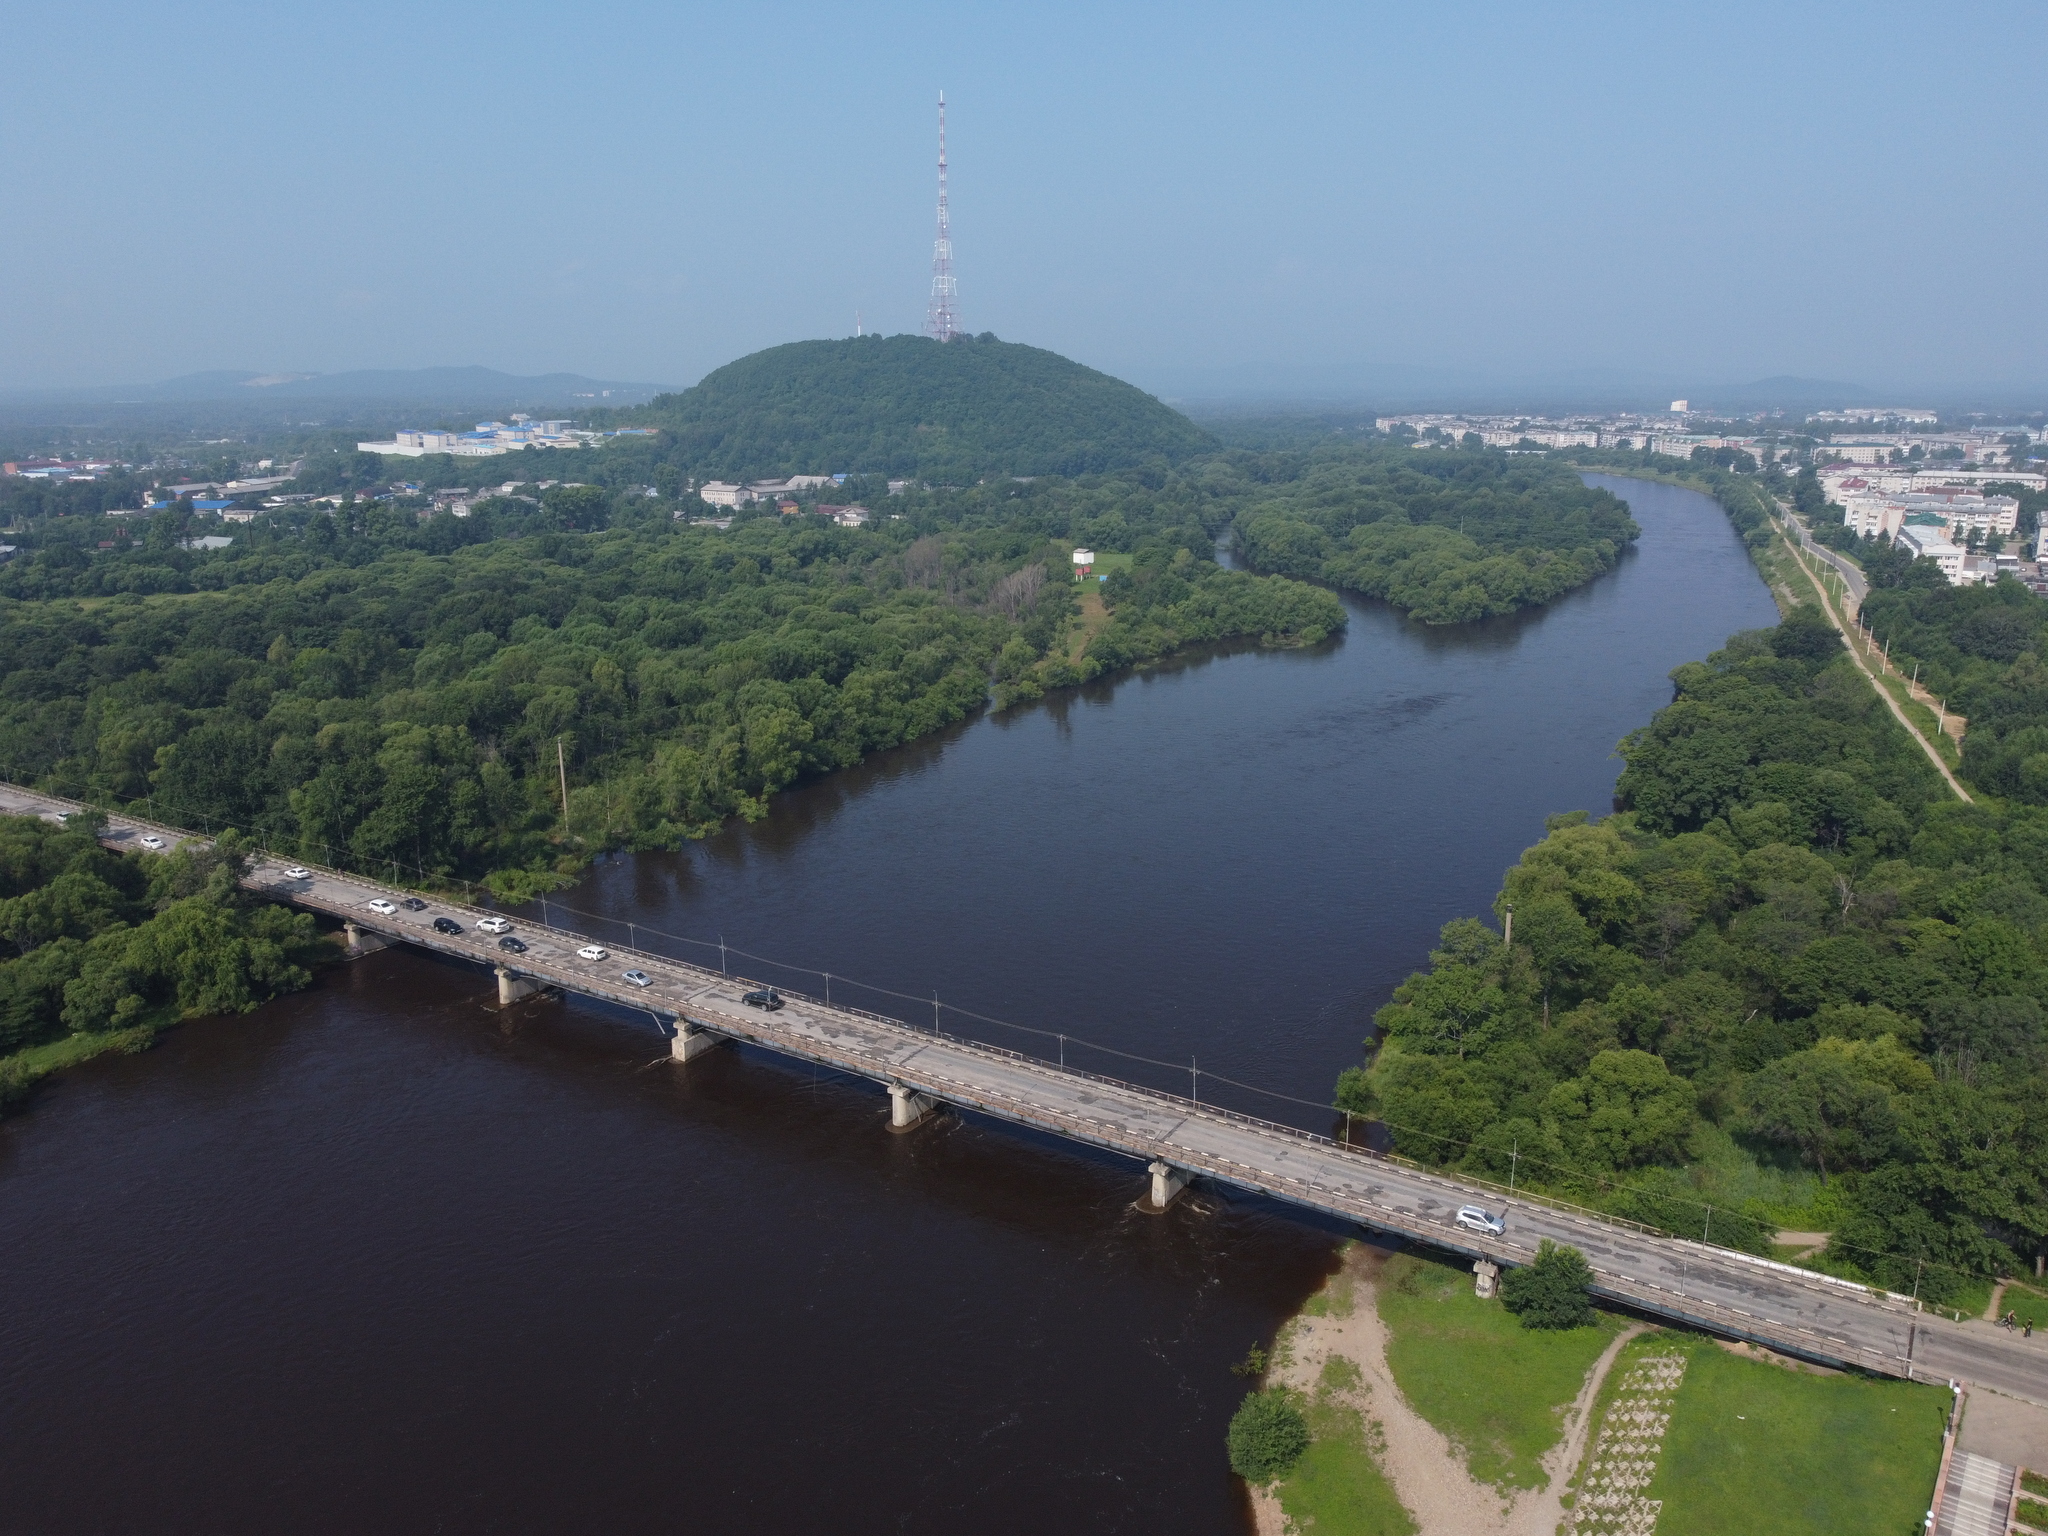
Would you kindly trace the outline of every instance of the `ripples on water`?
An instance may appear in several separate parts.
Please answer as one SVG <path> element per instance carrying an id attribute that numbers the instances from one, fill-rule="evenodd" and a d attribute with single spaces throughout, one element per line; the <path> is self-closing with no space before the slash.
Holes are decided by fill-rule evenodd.
<path id="1" fill-rule="evenodd" d="M 1137 1166 L 969 1118 L 892 1138 L 880 1092 L 752 1052 L 719 1052 L 679 1074 L 646 1020 L 579 1003 L 492 1015 L 481 973 L 394 949 L 252 1017 L 188 1026 L 146 1056 L 91 1063 L 0 1130 L 0 1524 L 18 1530 L 1242 1531 L 1247 1516 L 1221 1456 L 1222 1427 L 1244 1388 L 1224 1370 L 1319 1283 L 1338 1232 L 1266 1203 L 1199 1188 L 1163 1219 L 1136 1215 Z M 929 1019 L 838 978 L 853 977 L 1321 1101 L 1395 983 L 1422 960 L 1443 920 L 1486 909 L 1503 870 L 1555 810 L 1608 808 L 1618 739 L 1669 699 L 1668 670 L 1775 614 L 1720 510 L 1689 491 L 1596 478 L 1630 498 L 1645 536 L 1616 572 L 1541 613 L 1438 632 L 1357 601 L 1347 636 L 1303 653 L 1224 649 L 959 727 L 778 799 L 772 818 L 670 855 L 607 860 L 567 899 L 582 908 L 832 971 L 835 999 Z M 1314 1110 L 1238 1093 L 1235 1106 L 1320 1127 Z"/>

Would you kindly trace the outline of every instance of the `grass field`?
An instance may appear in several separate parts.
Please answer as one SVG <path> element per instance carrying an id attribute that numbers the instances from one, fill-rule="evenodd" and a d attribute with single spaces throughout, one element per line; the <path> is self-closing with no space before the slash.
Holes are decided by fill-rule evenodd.
<path id="1" fill-rule="evenodd" d="M 1320 1536 L 1413 1536 L 1418 1527 L 1398 1499 L 1375 1458 L 1370 1428 L 1358 1404 L 1361 1384 L 1357 1366 L 1335 1356 L 1326 1362 L 1307 1414 L 1312 1439 L 1310 1449 L 1279 1488 L 1280 1503 L 1296 1529 Z"/>
<path id="2" fill-rule="evenodd" d="M 1907 1536 L 1922 1529 L 1939 1464 L 1942 1432 L 1952 1399 L 1945 1387 L 1802 1372 L 1729 1353 L 1710 1342 L 1678 1334 L 1658 1334 L 1655 1347 L 1688 1349 L 1691 1357 L 1675 1402 L 1658 1467 L 1645 1496 L 1663 1503 L 1656 1536 Z"/>
<path id="3" fill-rule="evenodd" d="M 1127 552 L 1097 552 L 1092 565 L 1092 574 L 1085 580 L 1089 584 L 1096 584 L 1096 578 L 1106 576 L 1118 570 L 1129 570 L 1133 566 L 1134 556 Z M 1084 580 L 1077 575 L 1075 581 Z"/>
<path id="4" fill-rule="evenodd" d="M 1467 1267 L 1401 1253 L 1388 1261 L 1377 1288 L 1379 1313 L 1389 1332 L 1387 1362 L 1402 1392 L 1415 1411 L 1460 1446 L 1473 1478 L 1505 1490 L 1542 1487 L 1541 1457 L 1561 1438 L 1563 1413 L 1575 1399 L 1588 1372 L 1621 1324 L 1603 1313 L 1597 1326 L 1561 1332 L 1528 1331 L 1495 1300 L 1482 1302 L 1473 1294 L 1473 1278 Z"/>

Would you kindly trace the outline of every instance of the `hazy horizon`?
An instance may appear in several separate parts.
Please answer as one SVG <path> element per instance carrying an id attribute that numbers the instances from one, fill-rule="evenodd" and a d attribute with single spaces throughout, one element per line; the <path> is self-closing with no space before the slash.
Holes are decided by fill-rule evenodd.
<path id="1" fill-rule="evenodd" d="M 11 281 L 0 291 L 0 389 L 49 390 L 143 384 L 221 368 L 300 373 L 466 366 L 685 386 L 728 360 L 789 339 L 920 328 L 932 241 L 936 92 L 947 90 L 960 308 L 967 328 L 1047 347 L 1170 398 L 1335 399 L 1498 393 L 1703 393 L 1781 375 L 1840 381 L 1903 403 L 2048 397 L 2048 335 L 2011 314 L 2034 284 L 2045 215 L 2027 192 L 2047 144 L 2025 65 L 2048 20 L 2033 6 L 1732 8 L 1675 16 L 1599 4 L 1527 12 L 1306 7 L 1255 19 L 1222 8 L 1042 9 L 1023 19 L 909 5 L 866 10 L 611 7 L 577 17 L 520 6 L 297 12 L 89 6 L 20 18 L 20 56 L 62 59 L 89 34 L 93 68 L 21 71 L 1 107 L 22 215 L 0 237 Z"/>

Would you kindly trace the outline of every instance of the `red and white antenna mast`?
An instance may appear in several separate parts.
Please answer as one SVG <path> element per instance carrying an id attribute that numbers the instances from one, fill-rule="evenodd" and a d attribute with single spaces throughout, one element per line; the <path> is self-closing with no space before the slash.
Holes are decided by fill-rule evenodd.
<path id="1" fill-rule="evenodd" d="M 932 284 L 925 329 L 927 334 L 942 342 L 950 341 L 961 333 L 956 310 L 957 287 L 953 271 L 948 198 L 944 95 L 939 94 L 939 139 L 937 229 L 934 249 Z"/>

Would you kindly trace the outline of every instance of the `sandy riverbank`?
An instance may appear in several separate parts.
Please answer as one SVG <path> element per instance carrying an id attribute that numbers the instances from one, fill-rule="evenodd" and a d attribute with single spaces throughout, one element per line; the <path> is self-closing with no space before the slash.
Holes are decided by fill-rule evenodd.
<path id="1" fill-rule="evenodd" d="M 1562 1500 L 1567 1480 L 1584 1451 L 1590 1409 L 1616 1355 L 1642 1327 L 1631 1327 L 1617 1336 L 1593 1366 L 1566 1417 L 1564 1435 L 1544 1460 L 1545 1486 L 1509 1494 L 1474 1479 L 1452 1441 L 1409 1407 L 1395 1383 L 1386 1360 L 1387 1331 L 1379 1316 L 1375 1288 L 1388 1252 L 1364 1242 L 1350 1244 L 1317 1302 L 1282 1329 L 1267 1382 L 1313 1393 L 1331 1357 L 1356 1365 L 1361 1380 L 1351 1402 L 1376 1429 L 1376 1461 L 1424 1536 L 1554 1536 L 1564 1515 Z M 1277 1497 L 1267 1489 L 1252 1491 L 1258 1536 L 1288 1536 L 1292 1528 Z"/>

